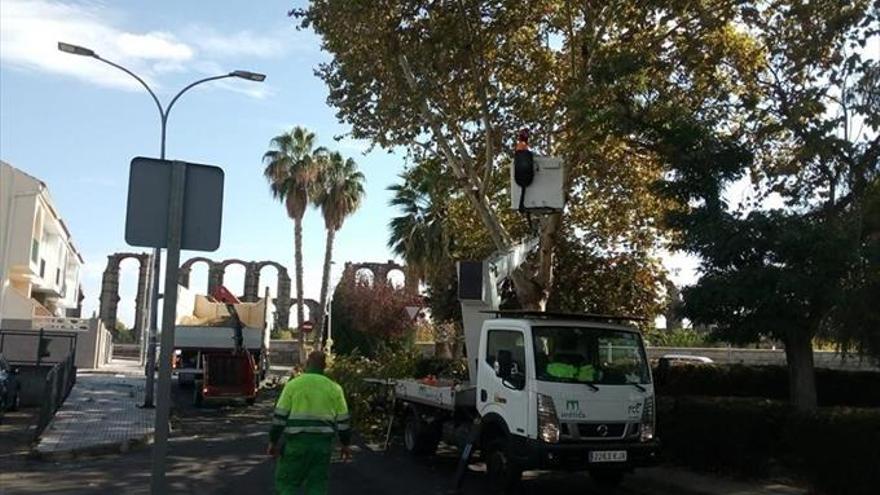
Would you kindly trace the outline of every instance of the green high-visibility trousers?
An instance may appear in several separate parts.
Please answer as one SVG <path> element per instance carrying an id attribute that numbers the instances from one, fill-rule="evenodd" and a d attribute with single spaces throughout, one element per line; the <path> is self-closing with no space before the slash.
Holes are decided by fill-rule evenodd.
<path id="1" fill-rule="evenodd" d="M 303 487 L 305 495 L 323 495 L 327 494 L 328 473 L 334 439 L 334 435 L 301 433 L 286 436 L 283 452 L 276 465 L 275 479 L 276 493 L 280 495 L 291 495 L 300 494 Z"/>

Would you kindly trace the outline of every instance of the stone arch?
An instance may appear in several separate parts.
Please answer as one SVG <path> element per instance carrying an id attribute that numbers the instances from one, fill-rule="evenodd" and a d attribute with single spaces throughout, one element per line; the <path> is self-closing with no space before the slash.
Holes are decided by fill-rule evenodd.
<path id="1" fill-rule="evenodd" d="M 140 341 L 142 330 L 146 328 L 148 321 L 148 313 L 147 309 L 149 297 L 148 293 L 152 270 L 149 253 L 135 253 L 125 252 L 108 255 L 108 260 L 102 279 L 99 308 L 99 316 L 109 330 L 115 330 L 117 319 L 118 304 L 120 299 L 119 292 L 119 277 L 120 265 L 124 260 L 132 258 L 137 260 L 139 264 L 139 270 L 135 304 L 135 317 L 133 331 Z"/>
<path id="2" fill-rule="evenodd" d="M 261 261 L 254 264 L 254 272 L 256 276 L 254 283 L 257 288 L 259 287 L 259 279 L 262 269 L 268 266 L 274 267 L 277 271 L 277 279 L 276 296 L 274 300 L 275 308 L 276 312 L 275 317 L 275 324 L 277 328 L 285 328 L 289 326 L 290 313 L 290 309 L 292 305 L 291 294 L 291 279 L 285 266 L 273 261 Z"/>
<path id="3" fill-rule="evenodd" d="M 178 284 L 189 289 L 191 272 L 194 265 L 203 261 L 208 267 L 208 292 L 211 293 L 216 289 L 216 287 L 222 284 L 222 270 L 219 270 L 216 263 L 212 260 L 204 257 L 194 257 L 182 264 L 180 268 L 178 282 Z"/>
<path id="4" fill-rule="evenodd" d="M 407 277 L 406 273 L 403 268 L 392 267 L 387 270 L 386 275 L 385 283 L 394 286 L 394 279 L 393 275 L 399 273 L 402 278 L 400 288 L 402 288 L 405 286 Z"/>
<path id="5" fill-rule="evenodd" d="M 368 267 L 360 267 L 354 271 L 354 280 L 357 282 L 368 282 L 368 285 L 372 286 L 378 282 L 377 276 L 374 270 Z"/>
<path id="6" fill-rule="evenodd" d="M 240 298 L 245 302 L 255 302 L 260 298 L 259 289 L 260 271 L 267 266 L 273 266 L 278 271 L 275 304 L 276 309 L 274 327 L 285 328 L 289 326 L 290 310 L 292 305 L 291 292 L 291 280 L 287 268 L 281 264 L 270 260 L 258 261 L 246 261 L 236 258 L 216 261 L 203 257 L 194 257 L 182 264 L 180 271 L 179 284 L 189 288 L 191 271 L 194 264 L 205 261 L 209 268 L 208 292 L 212 293 L 216 288 L 224 283 L 226 269 L 231 265 L 239 265 L 245 268 L 244 293 Z"/>
<path id="7" fill-rule="evenodd" d="M 222 286 L 225 282 L 225 277 L 227 269 L 231 265 L 239 265 L 243 267 L 245 271 L 244 282 L 244 289 L 243 294 L 240 294 L 240 299 L 244 302 L 253 302 L 257 300 L 259 296 L 258 291 L 258 284 L 252 284 L 253 280 L 253 273 L 252 264 L 254 263 L 238 259 L 227 259 L 216 263 L 220 277 L 219 281 Z M 237 291 L 229 289 L 234 293 Z"/>
<path id="8" fill-rule="evenodd" d="M 404 265 L 399 264 L 391 259 L 384 263 L 378 262 L 346 262 L 343 274 L 343 279 L 348 281 L 348 283 L 354 283 L 357 278 L 357 272 L 366 270 L 372 273 L 374 282 L 382 282 L 387 283 L 389 273 L 393 271 L 400 271 L 404 276 L 404 281 L 403 288 L 408 292 L 414 294 L 418 292 L 418 282 Z"/>

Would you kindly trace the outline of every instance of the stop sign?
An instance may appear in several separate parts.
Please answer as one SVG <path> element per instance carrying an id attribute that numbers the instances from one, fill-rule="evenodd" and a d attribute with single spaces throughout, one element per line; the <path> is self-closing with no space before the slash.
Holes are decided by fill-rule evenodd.
<path id="1" fill-rule="evenodd" d="M 302 323 L 300 327 L 300 330 L 305 333 L 310 333 L 313 329 L 313 324 L 311 321 L 307 321 L 303 323 Z"/>

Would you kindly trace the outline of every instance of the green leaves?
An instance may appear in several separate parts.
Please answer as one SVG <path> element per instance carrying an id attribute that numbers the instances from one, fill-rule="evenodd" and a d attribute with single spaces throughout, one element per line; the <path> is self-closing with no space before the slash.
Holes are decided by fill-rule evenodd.
<path id="1" fill-rule="evenodd" d="M 320 208 L 327 230 L 340 230 L 345 220 L 359 208 L 365 195 L 364 184 L 365 178 L 352 158 L 344 159 L 339 152 L 322 152 L 316 156 L 316 179 L 311 185 L 310 195 L 312 203 Z"/>
<path id="2" fill-rule="evenodd" d="M 270 191 L 275 198 L 286 203 L 288 214 L 292 219 L 302 219 L 308 202 L 309 190 L 316 177 L 318 168 L 314 146 L 315 142 L 315 135 L 304 128 L 297 126 L 287 132 L 276 136 L 270 140 L 270 148 L 263 156 L 264 169 L 263 173 L 269 183 Z"/>

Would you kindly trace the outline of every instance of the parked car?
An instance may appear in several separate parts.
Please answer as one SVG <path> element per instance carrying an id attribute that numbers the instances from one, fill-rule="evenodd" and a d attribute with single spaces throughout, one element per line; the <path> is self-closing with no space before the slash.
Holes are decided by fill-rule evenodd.
<path id="1" fill-rule="evenodd" d="M 7 411 L 14 411 L 18 410 L 20 403 L 20 399 L 21 385 L 18 379 L 18 370 L 10 365 L 4 356 L 0 355 L 0 413 Z"/>
<path id="2" fill-rule="evenodd" d="M 666 379 L 669 369 L 673 367 L 686 365 L 691 366 L 710 366 L 715 363 L 712 359 L 704 356 L 681 354 L 667 354 L 662 356 L 658 360 L 656 370 L 654 374 L 654 379 L 658 386 L 662 386 Z"/>
<path id="3" fill-rule="evenodd" d="M 661 366 L 692 365 L 697 365 L 712 364 L 715 362 L 710 358 L 703 356 L 680 354 L 666 354 L 659 358 L 658 363 Z"/>

